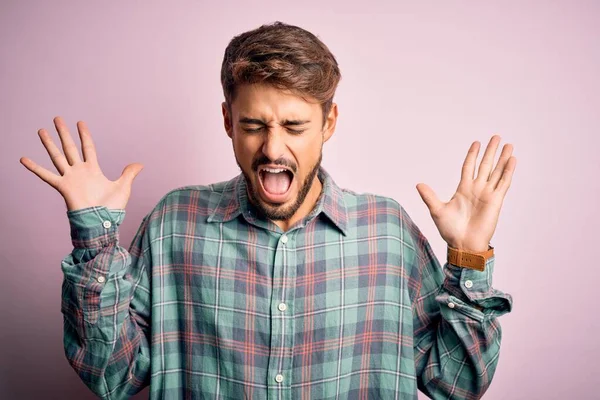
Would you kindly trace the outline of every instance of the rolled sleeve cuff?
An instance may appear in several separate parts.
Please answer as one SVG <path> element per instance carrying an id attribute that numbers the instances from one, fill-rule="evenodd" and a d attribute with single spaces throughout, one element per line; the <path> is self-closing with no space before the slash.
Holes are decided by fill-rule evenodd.
<path id="1" fill-rule="evenodd" d="M 497 317 L 512 311 L 512 296 L 492 288 L 492 278 L 495 260 L 495 255 L 487 260 L 484 271 L 479 271 L 454 265 L 447 263 L 444 269 L 446 278 L 443 286 L 445 290 L 438 296 L 438 300 L 444 308 L 461 312 L 482 321 L 487 317 Z"/>
<path id="2" fill-rule="evenodd" d="M 125 210 L 117 209 L 110 210 L 102 205 L 67 212 L 71 229 L 71 237 L 74 248 L 71 253 L 62 260 L 62 269 L 66 278 L 71 284 L 84 289 L 88 295 L 94 293 L 99 294 L 103 289 L 109 278 L 109 270 L 116 254 L 119 239 L 118 228 L 125 216 Z"/>
<path id="3" fill-rule="evenodd" d="M 118 228 L 124 219 L 125 215 L 125 210 L 121 209 L 109 209 L 103 206 L 93 206 L 81 209 L 66 211 L 70 226 L 72 243 L 75 248 L 86 249 L 100 249 L 118 240 Z"/>

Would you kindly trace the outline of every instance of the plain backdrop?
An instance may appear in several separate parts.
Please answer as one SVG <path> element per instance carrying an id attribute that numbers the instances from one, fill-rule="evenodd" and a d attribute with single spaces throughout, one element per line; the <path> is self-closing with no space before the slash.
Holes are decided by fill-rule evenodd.
<path id="1" fill-rule="evenodd" d="M 224 49 L 233 35 L 278 20 L 309 29 L 325 42 L 338 59 L 343 77 L 335 98 L 340 111 L 336 133 L 325 146 L 323 164 L 341 187 L 389 196 L 400 202 L 426 235 L 443 265 L 446 247 L 415 187 L 418 182 L 428 183 L 445 202 L 454 194 L 469 144 L 478 139 L 484 148 L 493 134 L 501 134 L 503 143 L 513 143 L 518 165 L 492 242 L 497 253 L 494 287 L 514 295 L 514 311 L 502 318 L 503 340 L 497 373 L 484 399 L 597 399 L 598 363 L 598 241 L 600 173 L 600 1 L 448 1 L 440 2 L 360 1 L 130 1 L 0 1 L 0 266 L 0 399 L 64 398 L 93 399 L 63 356 L 60 261 L 72 250 L 65 204 L 59 194 L 18 163 L 21 156 L 29 157 L 50 169 L 52 165 L 36 133 L 43 126 L 57 138 L 51 118 L 62 115 L 74 133 L 76 120 L 86 121 L 95 140 L 101 165 L 109 179 L 117 178 L 126 164 L 139 161 L 146 166 L 135 182 L 121 233 L 121 244 L 127 248 L 142 219 L 169 190 L 189 184 L 206 184 L 231 178 L 239 172 L 222 123 L 220 104 L 223 99 L 219 76 Z"/>

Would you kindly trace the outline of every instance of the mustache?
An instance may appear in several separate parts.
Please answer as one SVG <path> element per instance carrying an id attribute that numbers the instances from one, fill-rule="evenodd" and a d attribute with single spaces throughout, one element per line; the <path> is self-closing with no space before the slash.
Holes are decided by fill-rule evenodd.
<path id="1" fill-rule="evenodd" d="M 263 155 L 259 157 L 254 160 L 251 166 L 252 170 L 256 172 L 261 165 L 273 164 L 278 165 L 289 168 L 295 174 L 297 170 L 296 164 L 286 159 L 282 158 L 272 161 L 267 157 Z"/>

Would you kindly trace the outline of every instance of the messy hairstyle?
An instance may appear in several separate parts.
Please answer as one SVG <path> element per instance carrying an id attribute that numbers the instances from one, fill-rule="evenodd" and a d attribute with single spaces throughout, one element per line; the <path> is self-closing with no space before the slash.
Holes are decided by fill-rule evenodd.
<path id="1" fill-rule="evenodd" d="M 277 21 L 240 34 L 234 37 L 226 48 L 221 70 L 221 81 L 227 107 L 231 110 L 231 105 L 235 98 L 237 85 L 263 83 L 295 94 L 309 102 L 312 97 L 321 105 L 323 113 L 323 125 L 332 106 L 334 94 L 341 77 L 337 61 L 326 45 L 313 34 L 299 27 Z"/>

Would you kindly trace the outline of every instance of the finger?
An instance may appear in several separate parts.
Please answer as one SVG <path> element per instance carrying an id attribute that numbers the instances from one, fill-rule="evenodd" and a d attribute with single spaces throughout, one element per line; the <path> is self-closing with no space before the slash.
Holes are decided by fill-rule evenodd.
<path id="1" fill-rule="evenodd" d="M 54 123 L 60 137 L 64 154 L 70 165 L 74 165 L 76 163 L 81 162 L 80 156 L 76 146 L 70 134 L 66 125 L 61 117 L 54 117 Z"/>
<path id="2" fill-rule="evenodd" d="M 65 171 L 69 166 L 68 162 L 60 150 L 55 144 L 48 132 L 41 128 L 38 132 L 39 137 L 47 151 L 49 155 L 52 162 L 56 168 L 60 175 L 64 175 Z"/>
<path id="3" fill-rule="evenodd" d="M 495 190 L 505 168 L 508 160 L 511 156 L 513 151 L 513 146 L 510 144 L 506 144 L 503 148 L 502 152 L 494 170 L 491 175 L 489 181 L 488 181 L 492 189 Z"/>
<path id="4" fill-rule="evenodd" d="M 467 155 L 463 164 L 461 175 L 461 180 L 474 180 L 474 173 L 476 161 L 479 152 L 480 146 L 480 142 L 476 141 L 471 144 L 471 146 L 468 151 Z"/>
<path id="5" fill-rule="evenodd" d="M 516 168 L 517 160 L 513 155 L 508 160 L 503 172 L 502 176 L 500 180 L 496 189 L 502 196 L 505 196 L 509 188 L 512 181 L 512 177 L 514 172 Z"/>
<path id="6" fill-rule="evenodd" d="M 487 147 L 478 170 L 478 174 L 476 179 L 480 181 L 488 181 L 494 160 L 497 149 L 501 139 L 499 135 L 494 135 L 490 140 Z"/>
<path id="7" fill-rule="evenodd" d="M 418 183 L 416 188 L 423 201 L 426 205 L 432 215 L 437 213 L 438 210 L 443 206 L 443 202 L 441 202 L 435 193 L 428 185 L 422 183 Z"/>
<path id="8" fill-rule="evenodd" d="M 84 121 L 77 121 L 77 127 L 79 135 L 81 141 L 82 153 L 84 161 L 92 163 L 97 164 L 97 155 L 94 143 L 87 127 Z"/>
<path id="9" fill-rule="evenodd" d="M 126 166 L 118 180 L 129 185 L 131 185 L 136 176 L 140 173 L 143 168 L 143 165 L 139 163 L 134 163 Z"/>
<path id="10" fill-rule="evenodd" d="M 56 188 L 61 177 L 38 165 L 30 159 L 23 156 L 20 160 L 21 164 L 40 178 L 47 183 Z"/>

